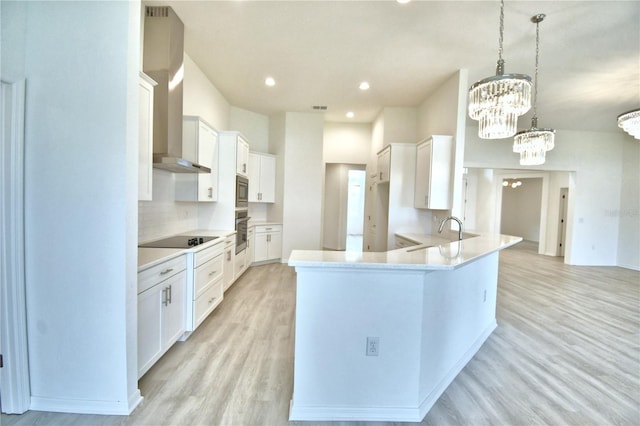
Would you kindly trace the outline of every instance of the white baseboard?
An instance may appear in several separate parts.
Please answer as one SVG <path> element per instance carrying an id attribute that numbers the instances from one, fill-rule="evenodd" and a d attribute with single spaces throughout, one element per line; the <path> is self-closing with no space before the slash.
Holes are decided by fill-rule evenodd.
<path id="1" fill-rule="evenodd" d="M 32 396 L 31 401 L 30 410 L 84 414 L 113 415 L 130 415 L 143 399 L 138 389 L 129 398 L 127 402 L 121 401 L 103 401 L 87 400 L 69 399 L 47 398 Z"/>
<path id="2" fill-rule="evenodd" d="M 317 406 L 295 407 L 292 401 L 290 406 L 289 421 L 383 421 L 390 422 L 394 421 L 407 422 L 420 422 L 421 419 L 418 407 L 377 407 Z"/>

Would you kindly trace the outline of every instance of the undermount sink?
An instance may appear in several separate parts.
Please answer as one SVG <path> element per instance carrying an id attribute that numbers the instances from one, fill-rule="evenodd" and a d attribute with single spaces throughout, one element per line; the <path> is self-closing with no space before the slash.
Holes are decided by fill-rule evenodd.
<path id="1" fill-rule="evenodd" d="M 434 245 L 430 245 L 424 244 L 425 245 L 420 245 L 414 246 L 406 250 L 407 253 L 425 249 L 432 247 L 434 247 Z"/>

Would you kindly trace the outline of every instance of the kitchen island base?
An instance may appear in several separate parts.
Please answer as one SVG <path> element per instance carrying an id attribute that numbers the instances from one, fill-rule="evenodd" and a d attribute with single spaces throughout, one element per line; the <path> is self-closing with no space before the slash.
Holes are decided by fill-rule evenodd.
<path id="1" fill-rule="evenodd" d="M 296 266 L 297 278 L 294 389 L 290 409 L 290 420 L 338 421 L 421 421 L 449 385 L 479 349 L 496 327 L 496 305 L 498 262 L 498 251 L 496 250 L 449 269 L 430 269 L 428 265 L 368 264 L 337 264 L 296 261 L 295 252 L 290 264 Z M 373 357 L 368 351 L 367 338 L 377 338 L 378 344 Z"/>

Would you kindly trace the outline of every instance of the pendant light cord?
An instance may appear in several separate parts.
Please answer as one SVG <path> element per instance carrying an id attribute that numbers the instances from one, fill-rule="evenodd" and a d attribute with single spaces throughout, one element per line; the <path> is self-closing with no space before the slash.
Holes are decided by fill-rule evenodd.
<path id="1" fill-rule="evenodd" d="M 536 46 L 535 67 L 534 82 L 533 105 L 533 120 L 535 120 L 535 127 L 537 127 L 537 103 L 538 81 L 538 77 L 539 55 L 539 20 L 536 23 Z"/>
<path id="2" fill-rule="evenodd" d="M 499 21 L 500 19 L 499 28 L 499 48 L 498 52 L 499 58 L 499 62 L 503 62 L 502 56 L 503 52 L 503 45 L 504 23 L 504 1 L 502 0 L 501 1 L 500 16 Z"/>
<path id="3" fill-rule="evenodd" d="M 499 35 L 499 45 L 498 54 L 499 58 L 497 62 L 496 71 L 496 75 L 504 75 L 504 61 L 502 57 L 503 53 L 503 45 L 504 23 L 504 0 L 501 0 L 500 14 Z"/>
<path id="4" fill-rule="evenodd" d="M 534 84 L 533 91 L 533 109 L 532 124 L 532 128 L 537 128 L 537 123 L 538 119 L 537 114 L 537 101 L 538 89 L 539 49 L 539 25 L 545 17 L 545 14 L 537 14 L 530 19 L 536 24 L 536 41 L 535 64 Z"/>

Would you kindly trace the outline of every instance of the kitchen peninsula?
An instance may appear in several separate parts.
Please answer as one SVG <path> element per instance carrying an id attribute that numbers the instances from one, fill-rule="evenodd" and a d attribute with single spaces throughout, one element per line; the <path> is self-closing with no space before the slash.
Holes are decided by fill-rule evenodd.
<path id="1" fill-rule="evenodd" d="M 294 387 L 289 420 L 420 421 L 496 327 L 496 304 L 499 251 L 521 241 L 520 237 L 501 235 L 481 235 L 453 242 L 433 236 L 398 235 L 413 241 L 416 245 L 382 253 L 364 252 L 292 251 L 288 264 L 296 268 L 297 278 Z"/>

